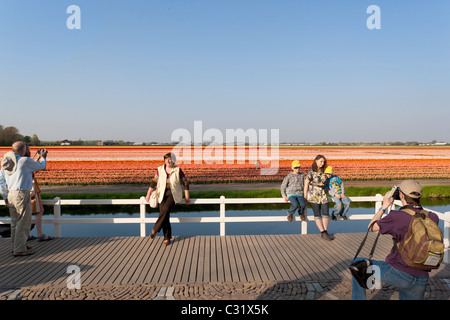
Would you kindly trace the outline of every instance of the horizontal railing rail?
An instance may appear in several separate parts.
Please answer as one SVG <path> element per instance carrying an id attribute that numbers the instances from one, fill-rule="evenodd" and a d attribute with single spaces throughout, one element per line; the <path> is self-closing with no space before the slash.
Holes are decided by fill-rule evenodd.
<path id="1" fill-rule="evenodd" d="M 136 199 L 62 199 L 58 197 L 41 201 L 45 205 L 53 206 L 53 218 L 44 216 L 41 223 L 50 224 L 54 224 L 54 235 L 61 238 L 61 224 L 92 223 L 135 223 L 140 224 L 140 236 L 145 237 L 147 233 L 146 230 L 146 224 L 156 222 L 156 217 L 150 218 L 146 216 L 146 207 L 148 204 L 143 197 Z M 286 204 L 287 202 L 282 198 L 227 198 L 222 195 L 219 199 L 215 198 L 199 199 L 191 199 L 191 204 L 199 205 L 214 204 L 219 205 L 219 217 L 170 217 L 171 223 L 220 223 L 220 235 L 225 237 L 225 229 L 226 223 L 245 222 L 271 222 L 286 221 L 286 216 L 246 216 L 232 217 L 226 216 L 226 204 Z M 65 217 L 61 216 L 61 207 L 67 205 L 83 205 L 87 206 L 92 205 L 135 205 L 140 207 L 140 214 L 139 218 L 119 218 Z M 450 212 L 442 213 L 434 211 L 444 223 L 444 242 L 446 249 L 444 260 L 447 264 L 449 261 L 450 233 Z M 351 202 L 375 202 L 375 213 L 382 205 L 383 196 L 379 194 L 375 196 L 367 197 L 350 197 Z M 371 220 L 374 214 L 351 214 L 351 220 Z M 301 234 L 307 234 L 307 222 L 301 220 Z M 0 224 L 10 224 L 10 218 L 0 218 Z M 401 205 L 400 201 L 395 201 L 393 205 L 389 210 L 394 209 L 395 205 Z M 311 215 L 307 215 L 311 222 L 315 218 Z M 5 205 L 4 200 L 0 200 L 0 205 Z M 300 221 L 298 215 L 294 220 Z"/>

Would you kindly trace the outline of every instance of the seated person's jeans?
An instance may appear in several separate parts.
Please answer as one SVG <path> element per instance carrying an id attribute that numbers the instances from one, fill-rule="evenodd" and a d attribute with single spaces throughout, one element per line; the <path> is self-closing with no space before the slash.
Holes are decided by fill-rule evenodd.
<path id="1" fill-rule="evenodd" d="M 338 198 L 335 196 L 333 196 L 332 199 L 335 204 L 333 214 L 336 215 L 345 215 L 348 211 L 350 207 L 351 201 L 348 196 L 344 196 L 344 198 L 342 199 Z"/>
<path id="2" fill-rule="evenodd" d="M 299 196 L 293 195 L 294 196 L 289 196 L 289 200 L 291 204 L 291 206 L 288 210 L 288 212 L 290 215 L 294 215 L 295 211 L 298 210 L 299 215 L 303 214 L 306 207 L 306 203 L 303 196 Z"/>

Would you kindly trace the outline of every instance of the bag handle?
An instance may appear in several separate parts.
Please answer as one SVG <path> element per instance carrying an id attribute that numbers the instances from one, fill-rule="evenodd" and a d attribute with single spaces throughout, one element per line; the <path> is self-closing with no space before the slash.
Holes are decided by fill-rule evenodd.
<path id="1" fill-rule="evenodd" d="M 355 255 L 354 259 L 356 259 L 358 255 L 362 249 L 363 248 L 368 236 L 369 232 L 376 221 L 373 221 L 369 226 L 365 236 L 360 245 Z M 370 253 L 369 255 L 369 259 L 371 259 L 374 253 L 380 234 L 378 231 L 378 234 L 375 240 Z"/>

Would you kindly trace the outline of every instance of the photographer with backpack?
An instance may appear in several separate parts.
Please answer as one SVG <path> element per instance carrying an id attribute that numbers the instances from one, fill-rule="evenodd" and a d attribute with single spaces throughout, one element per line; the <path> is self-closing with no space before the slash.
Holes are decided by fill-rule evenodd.
<path id="1" fill-rule="evenodd" d="M 369 225 L 369 230 L 392 235 L 394 242 L 394 246 L 384 261 L 368 260 L 372 266 L 376 266 L 375 272 L 379 272 L 378 279 L 382 282 L 398 287 L 400 300 L 422 300 L 429 280 L 429 271 L 438 268 L 443 256 L 443 238 L 442 233 L 438 226 L 439 218 L 435 213 L 425 211 L 419 203 L 422 196 L 422 188 L 418 182 L 411 180 L 406 180 L 385 195 L 382 206 L 372 219 Z M 359 284 L 357 279 L 352 277 L 352 300 L 366 300 L 366 289 Z M 390 211 L 388 215 L 382 218 L 385 211 L 392 205 L 394 200 L 400 200 L 402 204 L 401 209 Z M 366 258 L 354 258 L 352 262 L 363 260 Z"/>

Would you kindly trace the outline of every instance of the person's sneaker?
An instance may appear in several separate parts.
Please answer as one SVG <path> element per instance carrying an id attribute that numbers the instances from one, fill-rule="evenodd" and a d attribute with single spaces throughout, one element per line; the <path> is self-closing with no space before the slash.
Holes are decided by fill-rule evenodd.
<path id="1" fill-rule="evenodd" d="M 326 231 L 324 232 L 323 233 L 322 231 L 321 236 L 324 240 L 331 241 L 334 239 L 332 238 L 331 237 Z"/>
<path id="2" fill-rule="evenodd" d="M 293 215 L 289 214 L 289 211 L 287 214 L 287 220 L 290 222 L 294 221 L 293 220 Z"/>
<path id="3" fill-rule="evenodd" d="M 340 217 L 344 220 L 349 220 L 349 217 L 348 219 L 347 215 L 344 214 Z"/>
<path id="4" fill-rule="evenodd" d="M 337 219 L 335 215 L 333 214 L 331 214 L 331 217 L 333 221 L 336 221 Z"/>

